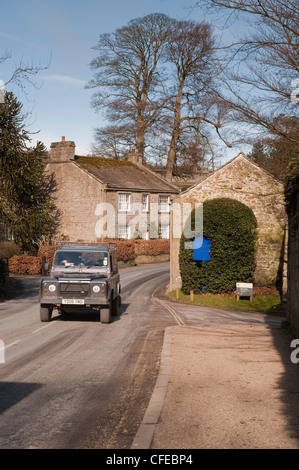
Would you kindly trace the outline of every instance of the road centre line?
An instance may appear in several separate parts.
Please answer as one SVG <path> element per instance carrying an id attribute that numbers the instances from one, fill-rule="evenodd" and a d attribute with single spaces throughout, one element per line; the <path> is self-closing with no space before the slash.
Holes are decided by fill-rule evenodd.
<path id="1" fill-rule="evenodd" d="M 6 351 L 8 349 L 13 346 L 15 346 L 21 342 L 21 340 L 15 340 L 15 341 L 7 345 L 6 344 L 2 343 L 3 344 L 4 344 L 1 348 L 0 346 L 0 352 Z M 32 334 L 44 329 L 50 326 L 55 323 L 57 323 L 54 321 L 32 332 Z"/>
<path id="2" fill-rule="evenodd" d="M 128 276 L 124 276 L 123 280 L 126 280 L 133 277 L 140 276 L 140 272 L 138 273 L 136 273 Z"/>
<path id="3" fill-rule="evenodd" d="M 57 322 L 55 320 L 51 322 L 46 325 L 39 328 L 33 331 L 32 334 L 33 334 L 46 328 L 54 324 L 55 323 Z"/>
<path id="4" fill-rule="evenodd" d="M 0 349 L 0 351 L 6 350 L 11 347 L 17 345 L 19 343 L 20 343 L 21 340 L 17 340 L 7 345 L 2 346 Z"/>

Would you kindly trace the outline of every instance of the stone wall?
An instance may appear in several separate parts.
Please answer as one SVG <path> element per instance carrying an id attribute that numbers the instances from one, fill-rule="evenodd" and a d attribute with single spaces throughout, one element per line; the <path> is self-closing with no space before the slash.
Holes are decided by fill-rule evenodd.
<path id="1" fill-rule="evenodd" d="M 256 264 L 254 279 L 256 285 L 272 285 L 276 283 L 281 264 L 281 256 L 284 249 L 283 245 L 286 222 L 283 185 L 242 154 L 239 155 L 199 183 L 175 198 L 172 202 L 178 202 L 182 205 L 186 202 L 192 203 L 203 202 L 208 199 L 224 197 L 238 200 L 252 209 L 257 219 L 258 229 Z M 179 238 L 171 238 L 171 277 L 170 290 L 181 286 L 178 258 L 179 248 Z M 177 222 L 173 220 L 172 225 Z"/>
<path id="2" fill-rule="evenodd" d="M 81 169 L 73 161 L 58 163 L 50 162 L 47 166 L 48 173 L 54 173 L 57 185 L 57 190 L 55 194 L 55 202 L 61 213 L 61 224 L 59 229 L 58 238 L 65 239 L 72 241 L 82 240 L 89 241 L 96 241 L 95 228 L 98 218 L 96 214 L 96 207 L 103 199 L 103 189 L 101 184 Z"/>

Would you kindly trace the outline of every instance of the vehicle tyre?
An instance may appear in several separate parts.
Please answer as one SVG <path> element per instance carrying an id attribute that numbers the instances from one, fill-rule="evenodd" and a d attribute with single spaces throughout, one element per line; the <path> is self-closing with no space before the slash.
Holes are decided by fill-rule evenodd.
<path id="1" fill-rule="evenodd" d="M 112 304 L 110 301 L 108 308 L 104 308 L 102 307 L 100 311 L 100 319 L 101 323 L 106 323 L 106 324 L 111 322 L 112 310 Z"/>
<path id="2" fill-rule="evenodd" d="M 112 316 L 117 316 L 118 314 L 119 300 L 119 296 L 117 296 L 112 302 Z"/>
<path id="3" fill-rule="evenodd" d="M 43 322 L 48 322 L 51 320 L 53 308 L 47 305 L 43 304 L 41 304 L 40 309 L 40 320 Z"/>

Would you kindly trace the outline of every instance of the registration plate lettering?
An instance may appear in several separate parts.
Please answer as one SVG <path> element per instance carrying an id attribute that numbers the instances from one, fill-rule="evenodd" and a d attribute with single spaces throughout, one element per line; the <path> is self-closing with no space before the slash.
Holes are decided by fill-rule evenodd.
<path id="1" fill-rule="evenodd" d="M 84 305 L 84 299 L 63 299 L 62 302 L 62 304 L 67 305 Z"/>

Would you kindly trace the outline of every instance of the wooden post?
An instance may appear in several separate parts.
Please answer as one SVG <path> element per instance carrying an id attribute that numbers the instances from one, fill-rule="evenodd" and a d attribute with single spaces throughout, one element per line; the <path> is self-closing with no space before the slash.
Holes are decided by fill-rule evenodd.
<path id="1" fill-rule="evenodd" d="M 193 290 L 191 291 L 190 292 L 190 300 L 193 304 L 194 300 L 194 294 Z"/>
<path id="2" fill-rule="evenodd" d="M 179 297 L 179 288 L 176 288 L 176 298 L 178 301 Z"/>
<path id="3" fill-rule="evenodd" d="M 237 300 L 239 303 L 240 298 L 239 294 L 238 296 L 237 294 Z"/>

